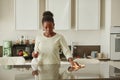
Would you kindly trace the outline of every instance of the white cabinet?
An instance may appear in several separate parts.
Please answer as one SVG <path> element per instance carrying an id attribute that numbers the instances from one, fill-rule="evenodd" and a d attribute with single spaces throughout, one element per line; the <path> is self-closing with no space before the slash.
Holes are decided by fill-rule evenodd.
<path id="1" fill-rule="evenodd" d="M 16 30 L 38 30 L 39 26 L 39 0 L 15 0 L 15 22 Z"/>
<path id="2" fill-rule="evenodd" d="M 71 25 L 71 0 L 46 0 L 46 10 L 47 10 L 51 11 L 54 15 L 55 25 L 55 30 L 66 30 L 70 29 Z"/>
<path id="3" fill-rule="evenodd" d="M 111 0 L 111 26 L 120 26 L 120 0 Z"/>
<path id="4" fill-rule="evenodd" d="M 79 30 L 99 30 L 100 26 L 100 0 L 76 0 L 76 29 Z"/>

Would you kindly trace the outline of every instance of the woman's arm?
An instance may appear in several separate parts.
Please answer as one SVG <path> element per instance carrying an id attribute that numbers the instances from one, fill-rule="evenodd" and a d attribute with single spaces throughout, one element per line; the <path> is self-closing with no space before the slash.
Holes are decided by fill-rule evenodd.
<path id="1" fill-rule="evenodd" d="M 33 57 L 37 58 L 39 53 L 39 49 L 38 46 L 39 44 L 38 35 L 35 40 L 35 44 L 34 51 L 32 54 L 32 58 Z"/>
<path id="2" fill-rule="evenodd" d="M 69 61 L 71 65 L 74 66 L 79 66 L 79 64 L 78 63 L 73 61 L 73 58 L 72 53 L 71 53 L 66 41 L 65 40 L 63 36 L 62 36 L 60 40 L 61 47 L 63 51 L 63 52 L 66 57 L 68 61 L 68 63 Z"/>
<path id="3" fill-rule="evenodd" d="M 39 42 L 38 37 L 39 39 L 38 35 L 35 40 L 35 43 L 34 52 L 38 52 L 39 51 L 38 44 L 39 46 Z"/>
<path id="4" fill-rule="evenodd" d="M 62 36 L 61 35 L 60 41 L 60 45 L 65 56 L 69 62 L 73 60 L 72 57 L 73 59 L 73 57 L 70 50 L 64 37 Z"/>
<path id="5" fill-rule="evenodd" d="M 74 62 L 72 57 L 70 58 L 68 58 L 68 62 L 72 63 L 70 64 L 73 65 L 74 65 Z"/>

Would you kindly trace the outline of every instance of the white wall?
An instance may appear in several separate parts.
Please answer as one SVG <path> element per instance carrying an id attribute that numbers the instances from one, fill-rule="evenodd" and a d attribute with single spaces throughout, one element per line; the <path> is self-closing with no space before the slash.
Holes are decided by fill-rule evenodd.
<path id="1" fill-rule="evenodd" d="M 101 34 L 101 48 L 102 46 L 101 51 L 104 52 L 106 57 L 110 58 L 110 31 L 111 17 L 111 0 L 102 0 L 102 21 Z"/>
<path id="2" fill-rule="evenodd" d="M 105 8 L 105 0 L 101 0 L 102 5 L 101 6 L 101 28 L 100 30 L 92 31 L 76 31 L 74 30 L 75 22 L 75 18 L 74 14 L 76 13 L 72 13 L 72 20 L 71 25 L 72 23 L 72 28 L 71 30 L 63 31 L 65 30 L 61 31 L 56 31 L 59 33 L 63 34 L 66 39 L 69 45 L 70 44 L 72 43 L 70 42 L 80 42 L 81 45 L 101 45 L 101 52 L 104 52 L 108 57 L 110 56 L 109 43 L 109 17 L 106 17 L 109 16 L 107 12 L 110 12 L 105 10 L 107 10 L 107 8 Z M 30 40 L 35 39 L 35 36 L 42 31 L 38 30 L 39 31 L 17 31 L 15 30 L 14 15 L 14 0 L 0 0 L 0 45 L 4 44 L 3 43 L 3 40 L 11 40 L 15 42 L 17 39 L 17 37 L 20 37 L 22 35 L 28 36 Z M 40 0 L 40 18 L 41 20 L 42 13 L 43 13 L 45 9 L 45 4 L 44 6 L 45 0 Z M 76 12 L 74 11 L 75 9 L 74 4 L 72 4 L 73 8 L 72 10 L 74 10 L 71 12 Z M 107 16 L 105 17 L 106 14 Z M 74 3 L 73 1 L 72 3 Z M 105 27 L 106 26 L 108 27 Z"/>
<path id="3" fill-rule="evenodd" d="M 41 31 L 37 30 L 39 31 L 17 31 L 15 30 L 14 15 L 14 0 L 0 0 L 0 45 L 2 45 L 4 39 L 5 40 L 10 40 L 14 41 L 16 40 L 18 36 L 24 35 L 29 37 L 30 39 L 34 39 L 36 35 Z M 69 45 L 71 42 L 72 41 L 80 42 L 82 44 L 90 45 L 88 44 L 94 45 L 99 44 L 101 43 L 100 39 L 101 31 L 81 31 L 70 30 L 66 31 L 56 31 L 59 33 L 63 34 L 65 37 Z M 44 5 L 43 4 L 45 2 L 43 2 L 44 0 L 39 1 L 43 3 L 42 4 L 41 5 L 43 6 L 41 6 L 40 6 L 42 11 L 40 12 L 43 12 L 44 7 L 43 7 Z"/>
<path id="4" fill-rule="evenodd" d="M 70 42 L 80 42 L 81 45 L 101 45 L 101 52 L 104 52 L 105 54 L 105 56 L 110 57 L 110 29 L 109 31 L 110 27 L 110 10 L 108 5 L 110 5 L 109 0 L 101 0 L 102 5 L 101 6 L 101 29 L 96 31 L 76 31 L 74 30 L 75 22 L 75 18 L 74 14 L 76 13 L 72 13 L 72 28 L 71 30 L 61 31 L 56 31 L 59 33 L 63 34 L 66 39 L 69 45 L 70 44 L 72 43 Z M 15 30 L 14 15 L 14 0 L 0 0 L 0 45 L 4 44 L 3 43 L 3 40 L 11 40 L 15 42 L 16 39 L 17 41 L 17 37 L 23 35 L 28 36 L 30 40 L 35 39 L 35 36 L 40 32 L 41 32 L 40 30 L 36 31 L 17 31 Z M 45 1 L 44 0 L 40 0 L 40 20 L 41 18 L 41 17 L 45 7 L 44 8 L 45 4 L 44 6 Z M 74 10 L 74 6 L 72 3 L 73 8 L 72 10 Z M 76 11 L 71 11 L 74 12 Z M 71 2 L 73 3 L 75 2 Z"/>

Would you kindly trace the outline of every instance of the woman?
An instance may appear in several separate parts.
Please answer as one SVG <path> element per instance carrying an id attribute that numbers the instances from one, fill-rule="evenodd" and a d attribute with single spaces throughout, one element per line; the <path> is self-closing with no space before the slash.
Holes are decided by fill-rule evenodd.
<path id="1" fill-rule="evenodd" d="M 71 54 L 67 44 L 63 36 L 62 35 L 55 32 L 54 31 L 55 22 L 54 24 L 53 14 L 49 11 L 45 11 L 43 14 L 42 22 L 43 30 L 44 32 L 40 35 L 36 37 L 34 50 L 35 52 L 31 55 L 36 58 L 38 57 L 38 59 L 39 63 L 42 64 L 60 64 L 59 50 L 62 49 L 64 54 L 69 62 L 70 62 L 70 63 L 73 67 L 75 64 L 75 62 L 73 60 L 72 54 Z M 38 56 L 37 55 L 38 53 Z"/>

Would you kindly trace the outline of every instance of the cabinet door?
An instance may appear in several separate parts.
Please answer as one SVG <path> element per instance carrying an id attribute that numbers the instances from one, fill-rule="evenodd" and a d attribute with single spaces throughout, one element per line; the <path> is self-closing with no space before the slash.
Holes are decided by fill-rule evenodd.
<path id="1" fill-rule="evenodd" d="M 77 30 L 98 30 L 100 27 L 100 0 L 76 0 L 76 26 Z"/>
<path id="2" fill-rule="evenodd" d="M 16 30 L 37 30 L 39 26 L 39 0 L 15 0 L 15 22 Z"/>
<path id="3" fill-rule="evenodd" d="M 71 0 L 46 0 L 46 10 L 47 10 L 51 11 L 54 15 L 55 25 L 55 30 L 66 30 L 70 29 L 71 23 Z"/>
<path id="4" fill-rule="evenodd" d="M 120 0 L 111 0 L 111 23 L 112 25 L 110 26 L 120 26 Z"/>

